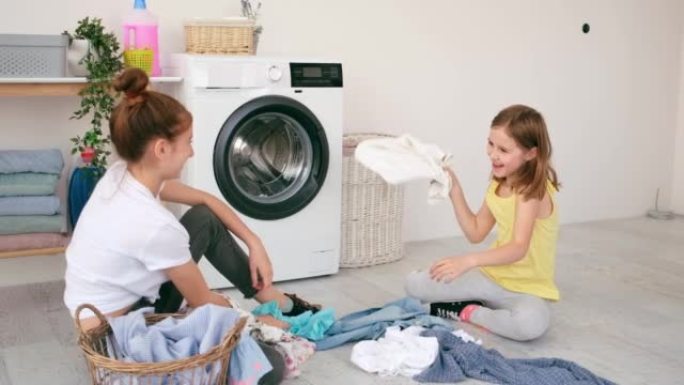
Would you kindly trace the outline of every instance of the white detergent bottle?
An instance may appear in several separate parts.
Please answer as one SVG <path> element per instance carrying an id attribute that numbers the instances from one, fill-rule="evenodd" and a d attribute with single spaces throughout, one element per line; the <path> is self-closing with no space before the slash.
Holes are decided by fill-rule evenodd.
<path id="1" fill-rule="evenodd" d="M 134 5 L 134 9 L 127 14 L 123 20 L 123 44 L 124 50 L 135 49 L 150 49 L 153 51 L 152 76 L 161 76 L 161 69 L 159 59 L 158 36 L 158 26 L 157 17 L 147 9 L 145 0 L 135 0 Z"/>

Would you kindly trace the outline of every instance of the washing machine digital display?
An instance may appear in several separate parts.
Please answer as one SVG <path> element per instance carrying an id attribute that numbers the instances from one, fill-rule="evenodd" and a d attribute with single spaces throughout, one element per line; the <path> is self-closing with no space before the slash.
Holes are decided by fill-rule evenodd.
<path id="1" fill-rule="evenodd" d="M 257 219 L 279 219 L 292 215 L 305 207 L 317 194 L 324 182 L 328 166 L 329 152 L 325 131 L 315 115 L 304 105 L 293 99 L 281 96 L 264 96 L 246 103 L 231 114 L 224 124 L 218 136 L 214 150 L 214 172 L 218 186 L 226 200 L 241 213 Z"/>
<path id="2" fill-rule="evenodd" d="M 342 67 L 340 63 L 290 63 L 290 68 L 291 82 L 293 87 L 343 87 L 342 71 Z"/>

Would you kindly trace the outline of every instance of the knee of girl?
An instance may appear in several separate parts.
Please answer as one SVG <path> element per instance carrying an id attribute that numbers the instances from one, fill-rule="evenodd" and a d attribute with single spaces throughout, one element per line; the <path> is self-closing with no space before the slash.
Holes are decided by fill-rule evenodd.
<path id="1" fill-rule="evenodd" d="M 220 223 L 219 219 L 207 206 L 203 204 L 199 204 L 192 207 L 185 213 L 181 219 L 182 223 L 190 222 L 195 223 L 204 223 L 205 221 L 209 221 L 213 222 Z"/>
<path id="2" fill-rule="evenodd" d="M 213 215 L 213 214 L 210 209 L 206 205 L 202 204 L 198 204 L 191 207 L 188 211 L 186 215 L 191 216 L 203 217 L 206 216 Z"/>
<path id="3" fill-rule="evenodd" d="M 518 341 L 530 341 L 536 339 L 540 337 L 544 334 L 547 329 L 547 325 L 533 324 L 524 324 L 518 326 L 515 336 L 512 338 Z"/>
<path id="4" fill-rule="evenodd" d="M 548 311 L 544 309 L 535 314 L 529 314 L 518 319 L 516 334 L 516 340 L 521 341 L 529 341 L 541 337 L 547 330 L 549 326 L 549 316 Z"/>
<path id="5" fill-rule="evenodd" d="M 405 280 L 404 287 L 407 295 L 418 299 L 424 299 L 425 295 L 423 289 L 425 286 L 425 277 L 426 273 L 419 271 L 415 271 L 408 274 Z"/>

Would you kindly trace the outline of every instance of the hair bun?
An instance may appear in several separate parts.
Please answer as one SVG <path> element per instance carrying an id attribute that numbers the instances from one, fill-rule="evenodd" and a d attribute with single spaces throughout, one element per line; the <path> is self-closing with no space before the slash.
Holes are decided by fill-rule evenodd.
<path id="1" fill-rule="evenodd" d="M 115 90 L 125 93 L 126 96 L 130 98 L 135 98 L 145 91 L 149 83 L 149 77 L 144 71 L 138 68 L 128 68 L 121 73 L 112 81 L 112 85 Z"/>

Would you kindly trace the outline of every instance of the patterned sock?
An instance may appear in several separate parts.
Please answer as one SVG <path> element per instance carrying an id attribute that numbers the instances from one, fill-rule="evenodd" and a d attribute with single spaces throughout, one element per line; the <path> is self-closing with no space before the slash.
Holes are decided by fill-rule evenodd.
<path id="1" fill-rule="evenodd" d="M 479 308 L 480 308 L 480 306 L 475 304 L 472 304 L 468 305 L 462 309 L 459 315 L 460 320 L 465 322 L 469 322 L 473 312 Z"/>

